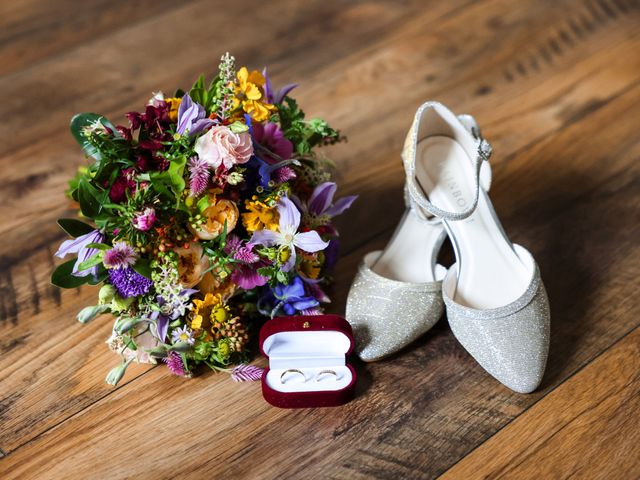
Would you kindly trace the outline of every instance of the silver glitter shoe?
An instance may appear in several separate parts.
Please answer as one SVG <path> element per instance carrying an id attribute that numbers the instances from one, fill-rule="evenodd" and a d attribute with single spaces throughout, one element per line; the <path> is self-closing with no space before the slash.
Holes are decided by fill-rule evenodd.
<path id="1" fill-rule="evenodd" d="M 441 294 L 441 281 L 446 271 L 444 267 L 436 264 L 436 258 L 445 237 L 445 232 L 439 220 L 417 206 L 405 189 L 405 201 L 407 209 L 385 251 L 371 252 L 364 257 L 350 290 L 347 301 L 346 317 L 353 327 L 356 344 L 356 351 L 363 361 L 376 361 L 398 351 L 424 334 L 439 320 L 445 310 Z M 468 115 L 460 116 L 460 121 L 470 132 L 477 127 L 474 119 Z M 405 163 L 408 171 L 414 167 Z"/>
<path id="2" fill-rule="evenodd" d="M 455 336 L 483 368 L 506 386 L 518 392 L 528 393 L 536 389 L 542 379 L 548 354 L 550 319 L 548 301 L 538 268 L 532 256 L 522 247 L 511 243 L 498 220 L 487 193 L 490 176 L 488 165 L 491 147 L 481 136 L 477 126 L 461 120 L 439 102 L 427 102 L 418 109 L 404 147 L 403 154 L 407 176 L 407 189 L 413 204 L 423 212 L 440 218 L 454 247 L 457 261 L 449 270 L 443 283 L 443 295 L 449 322 Z"/>

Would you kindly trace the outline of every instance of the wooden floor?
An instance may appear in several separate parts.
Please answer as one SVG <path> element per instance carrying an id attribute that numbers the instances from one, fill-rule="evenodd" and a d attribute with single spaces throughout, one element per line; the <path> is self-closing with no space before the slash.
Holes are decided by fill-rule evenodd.
<path id="1" fill-rule="evenodd" d="M 0 87 L 3 116 L 0 133 L 0 479 L 77 478 L 305 478 L 384 479 L 444 478 L 629 479 L 640 478 L 640 214 L 640 4 L 637 0 L 335 1 L 118 1 L 22 0 L 0 4 Z M 66 126 L 74 111 L 97 111 L 119 120 L 126 111 L 141 108 L 153 91 L 188 87 L 200 71 L 211 72 L 226 49 L 241 62 L 260 69 L 266 63 L 276 83 L 299 81 L 298 98 L 308 114 L 324 116 L 350 138 L 328 152 L 337 162 L 341 193 L 361 195 L 351 211 L 341 219 L 343 253 L 330 311 L 342 313 L 349 285 L 362 254 L 386 243 L 403 209 L 400 149 L 415 108 L 426 99 L 439 99 L 456 111 L 474 113 L 494 147 L 492 199 L 512 239 L 529 247 L 540 264 L 552 305 L 552 341 L 548 367 L 541 389 L 532 395 L 514 394 L 487 375 L 455 341 L 445 321 L 401 354 L 377 364 L 356 364 L 360 379 L 357 398 L 343 408 L 283 411 L 266 405 L 257 383 L 236 384 L 224 375 L 207 374 L 189 381 L 167 375 L 166 370 L 135 365 L 116 390 L 102 382 L 114 359 L 104 343 L 111 326 L 107 316 L 83 327 L 73 318 L 79 309 L 94 300 L 96 290 L 60 291 L 48 285 L 53 253 L 63 238 L 54 219 L 73 213 L 62 192 L 82 157 Z"/>

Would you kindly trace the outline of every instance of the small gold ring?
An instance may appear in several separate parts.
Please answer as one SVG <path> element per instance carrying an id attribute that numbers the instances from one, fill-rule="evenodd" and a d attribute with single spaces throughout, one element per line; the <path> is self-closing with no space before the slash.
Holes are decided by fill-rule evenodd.
<path id="1" fill-rule="evenodd" d="M 298 369 L 287 369 L 281 374 L 280 381 L 283 385 L 285 383 L 284 378 L 287 373 L 295 373 L 300 374 L 303 378 L 305 383 L 307 381 L 306 377 L 302 371 Z"/>
<path id="2" fill-rule="evenodd" d="M 316 381 L 320 381 L 320 378 L 323 374 L 327 374 L 334 375 L 337 382 L 338 378 L 338 374 L 333 370 L 321 370 L 316 376 Z"/>

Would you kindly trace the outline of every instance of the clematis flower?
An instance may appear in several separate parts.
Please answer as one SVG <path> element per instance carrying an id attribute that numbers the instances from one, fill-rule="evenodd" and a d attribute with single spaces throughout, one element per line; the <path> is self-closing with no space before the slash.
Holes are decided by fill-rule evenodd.
<path id="1" fill-rule="evenodd" d="M 304 251 L 312 253 L 323 250 L 328 246 L 328 242 L 323 241 L 316 231 L 300 232 L 297 231 L 300 224 L 300 213 L 293 202 L 286 197 L 283 197 L 279 200 L 277 208 L 279 215 L 279 231 L 265 230 L 255 231 L 252 237 L 250 243 L 255 244 L 259 244 L 269 247 L 276 245 L 280 246 L 290 255 L 282 267 L 283 271 L 287 272 L 291 270 L 295 264 L 296 258 L 296 247 Z"/>
<path id="2" fill-rule="evenodd" d="M 284 99 L 286 95 L 298 86 L 297 84 L 288 84 L 283 87 L 279 89 L 274 89 L 267 73 L 267 69 L 266 66 L 263 70 L 262 74 L 265 80 L 264 90 L 267 101 L 272 104 L 280 104 Z"/>
<path id="3" fill-rule="evenodd" d="M 333 182 L 325 182 L 316 186 L 309 199 L 306 203 L 301 202 L 297 197 L 292 197 L 293 200 L 303 213 L 318 217 L 326 216 L 330 219 L 342 213 L 350 207 L 357 198 L 356 195 L 343 197 L 333 203 L 334 196 L 338 186 Z"/>
<path id="4" fill-rule="evenodd" d="M 194 135 L 214 124 L 213 120 L 207 118 L 206 112 L 203 106 L 195 102 L 190 98 L 189 94 L 185 94 L 178 109 L 177 118 L 177 128 L 176 132 L 181 135 Z"/>
<path id="5" fill-rule="evenodd" d="M 77 277 L 84 277 L 90 274 L 97 275 L 97 266 L 81 271 L 78 270 L 79 265 L 93 256 L 98 253 L 98 250 L 93 248 L 87 248 L 87 245 L 94 243 L 102 243 L 104 237 L 98 230 L 94 230 L 86 234 L 73 239 L 65 240 L 60 246 L 58 250 L 55 254 L 57 257 L 62 258 L 71 253 L 77 253 L 78 255 L 77 260 L 73 267 L 72 274 Z"/>

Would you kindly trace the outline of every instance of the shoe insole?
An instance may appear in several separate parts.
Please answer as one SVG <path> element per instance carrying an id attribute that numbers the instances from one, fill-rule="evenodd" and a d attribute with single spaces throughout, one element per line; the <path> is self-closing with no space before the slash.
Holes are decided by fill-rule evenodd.
<path id="1" fill-rule="evenodd" d="M 443 230 L 437 226 L 421 221 L 413 210 L 408 210 L 403 217 L 392 238 L 372 268 L 374 272 L 386 278 L 405 282 L 420 283 L 432 282 L 436 280 L 435 276 L 442 277 L 444 272 L 435 273 L 435 259 L 438 245 L 442 240 Z"/>
<path id="2" fill-rule="evenodd" d="M 511 242 L 506 236 L 494 212 L 488 196 L 481 187 L 477 209 L 468 218 L 458 221 L 445 221 L 445 226 L 454 245 L 457 259 L 457 284 L 454 299 L 457 303 L 476 309 L 490 309 L 507 305 L 521 296 L 529 285 L 532 273 L 516 253 Z M 463 212 L 474 200 L 474 174 L 471 160 L 461 145 L 449 137 L 435 136 L 419 142 L 417 150 L 416 176 L 419 183 L 433 204 L 444 210 L 452 212 Z"/>

